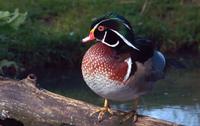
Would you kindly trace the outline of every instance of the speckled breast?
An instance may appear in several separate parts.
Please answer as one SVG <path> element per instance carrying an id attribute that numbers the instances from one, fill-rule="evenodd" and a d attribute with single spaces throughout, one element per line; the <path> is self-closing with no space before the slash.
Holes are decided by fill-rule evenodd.
<path id="1" fill-rule="evenodd" d="M 97 43 L 90 48 L 88 50 L 85 54 L 82 61 L 82 74 L 85 81 L 88 86 L 96 93 L 102 97 L 112 100 L 119 101 L 123 101 L 132 100 L 135 94 L 134 88 L 130 88 L 130 86 L 125 84 L 123 81 L 127 71 L 128 67 L 127 63 L 123 62 L 125 61 L 120 61 L 115 58 L 116 52 L 111 48 L 101 43 Z"/>

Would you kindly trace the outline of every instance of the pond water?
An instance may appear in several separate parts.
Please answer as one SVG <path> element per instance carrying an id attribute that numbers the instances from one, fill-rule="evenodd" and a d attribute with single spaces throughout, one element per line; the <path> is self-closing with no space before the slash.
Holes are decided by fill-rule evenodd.
<path id="1" fill-rule="evenodd" d="M 157 118 L 166 120 L 174 122 L 188 126 L 200 126 L 200 69 L 192 70 L 188 71 L 187 69 L 180 69 L 178 70 L 171 70 L 167 72 L 165 79 L 157 82 L 152 92 L 146 95 L 141 97 L 138 109 L 138 113 L 151 116 Z M 42 87 L 52 91 L 66 96 L 85 101 L 101 106 L 103 105 L 103 99 L 98 96 L 91 91 L 86 85 L 82 79 L 81 73 L 75 70 L 71 70 L 67 72 L 60 72 L 51 70 L 44 75 L 36 75 L 41 78 L 39 78 L 39 82 Z M 111 102 L 111 107 L 124 110 L 130 110 L 134 102 L 121 103 Z"/>

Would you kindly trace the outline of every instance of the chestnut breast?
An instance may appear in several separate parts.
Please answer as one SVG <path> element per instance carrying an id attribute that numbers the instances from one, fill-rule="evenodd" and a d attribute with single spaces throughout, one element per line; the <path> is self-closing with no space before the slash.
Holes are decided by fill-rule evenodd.
<path id="1" fill-rule="evenodd" d="M 88 50 L 85 54 L 82 61 L 82 68 L 83 76 L 88 77 L 99 75 L 105 76 L 107 78 L 112 80 L 121 82 L 123 81 L 126 74 L 127 73 L 128 65 L 125 61 L 124 63 L 125 58 L 122 58 L 118 55 L 117 55 L 115 50 L 99 42 L 100 43 L 98 43 L 94 45 L 90 48 Z"/>
<path id="2" fill-rule="evenodd" d="M 102 97 L 112 100 L 117 101 L 126 101 L 131 100 L 145 93 L 147 91 L 145 90 L 139 90 L 147 83 L 144 78 L 145 70 L 145 69 L 138 72 L 136 72 L 136 76 L 132 74 L 126 81 L 125 77 L 127 73 L 128 69 L 128 64 L 124 61 L 130 56 L 125 56 L 121 54 L 117 54 L 115 50 L 99 42 L 88 49 L 88 50 L 85 54 L 82 61 L 82 74 L 84 79 L 86 83 L 94 92 Z"/>

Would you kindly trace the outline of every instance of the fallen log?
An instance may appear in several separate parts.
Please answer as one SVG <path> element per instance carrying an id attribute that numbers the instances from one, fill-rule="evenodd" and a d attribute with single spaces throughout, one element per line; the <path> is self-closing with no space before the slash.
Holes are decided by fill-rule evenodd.
<path id="1" fill-rule="evenodd" d="M 170 122 L 153 118 L 147 116 L 139 115 L 136 123 L 133 123 L 132 120 L 128 120 L 125 122 L 121 122 L 122 116 L 117 116 L 107 117 L 102 121 L 98 123 L 97 115 L 90 116 L 90 114 L 100 107 L 81 101 L 65 97 L 51 92 L 43 89 L 38 89 L 36 85 L 36 77 L 32 75 L 28 75 L 26 79 L 20 80 L 14 80 L 2 77 L 0 77 L 0 126 L 60 126 L 120 126 L 177 126 L 181 126 L 180 125 Z M 117 112 L 117 109 L 112 111 Z"/>

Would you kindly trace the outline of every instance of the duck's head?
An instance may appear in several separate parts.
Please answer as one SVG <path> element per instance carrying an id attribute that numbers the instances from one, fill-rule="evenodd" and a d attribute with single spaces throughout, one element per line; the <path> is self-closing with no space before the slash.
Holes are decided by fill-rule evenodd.
<path id="1" fill-rule="evenodd" d="M 140 50 L 135 46 L 133 44 L 135 37 L 134 32 L 129 22 L 123 17 L 116 14 L 110 14 L 99 18 L 92 23 L 90 30 L 89 35 L 83 39 L 82 40 L 83 43 L 90 42 L 88 41 L 96 40 L 101 42 L 110 47 L 114 47 L 113 48 L 122 46 L 123 45 L 128 46 L 136 50 Z"/>

